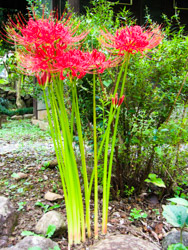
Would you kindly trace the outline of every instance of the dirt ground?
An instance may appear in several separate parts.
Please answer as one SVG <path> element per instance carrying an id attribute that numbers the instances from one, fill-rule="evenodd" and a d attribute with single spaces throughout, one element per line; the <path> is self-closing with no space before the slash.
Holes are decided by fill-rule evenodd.
<path id="1" fill-rule="evenodd" d="M 55 210 L 63 213 L 66 217 L 64 199 L 53 202 L 48 201 L 44 199 L 45 192 L 49 191 L 63 195 L 58 169 L 55 167 L 51 169 L 44 166 L 44 162 L 54 159 L 55 155 L 51 139 L 45 137 L 31 140 L 31 134 L 24 134 L 22 137 L 18 136 L 17 138 L 6 136 L 0 136 L 0 195 L 8 197 L 14 204 L 18 212 L 18 222 L 8 242 L 8 246 L 14 245 L 24 237 L 21 235 L 22 231 L 33 231 L 37 222 L 48 209 L 56 204 L 60 206 Z M 137 197 L 131 196 L 124 199 L 110 200 L 109 209 L 108 234 L 131 234 L 142 238 L 161 246 L 161 241 L 166 233 L 171 229 L 170 225 L 166 223 L 162 216 L 162 205 L 155 193 L 143 193 Z M 147 214 L 147 218 L 142 218 L 138 220 L 130 221 L 130 213 L 132 208 L 140 209 Z M 58 243 L 61 249 L 67 249 L 67 234 L 62 237 L 52 239 Z M 86 249 L 96 241 L 92 238 L 81 245 L 72 247 L 72 249 Z M 20 172 L 27 174 L 27 177 L 18 181 L 15 177 L 15 174 Z M 100 210 L 102 207 L 102 193 L 99 194 L 100 199 L 99 204 Z M 45 208 L 35 205 L 38 201 L 42 202 Z M 93 209 L 93 201 L 91 201 L 91 209 Z M 98 238 L 105 238 L 101 234 Z M 99 212 L 99 219 L 101 216 L 101 212 Z"/>

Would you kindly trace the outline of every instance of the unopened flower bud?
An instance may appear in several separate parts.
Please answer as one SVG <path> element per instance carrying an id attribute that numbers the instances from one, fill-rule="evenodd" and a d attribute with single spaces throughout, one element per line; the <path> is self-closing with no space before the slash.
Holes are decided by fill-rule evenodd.
<path id="1" fill-rule="evenodd" d="M 125 97 L 124 95 L 119 99 L 118 106 L 118 107 L 122 104 Z"/>

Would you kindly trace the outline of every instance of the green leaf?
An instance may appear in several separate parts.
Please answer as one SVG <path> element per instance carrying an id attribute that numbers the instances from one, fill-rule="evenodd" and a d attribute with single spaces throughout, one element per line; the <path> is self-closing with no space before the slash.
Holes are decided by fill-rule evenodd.
<path id="1" fill-rule="evenodd" d="M 0 74 L 4 69 L 6 67 L 3 67 L 5 66 L 0 64 Z"/>
<path id="2" fill-rule="evenodd" d="M 46 237 L 50 238 L 51 237 L 52 237 L 55 232 L 56 228 L 56 226 L 52 224 L 48 226 L 46 233 Z"/>
<path id="3" fill-rule="evenodd" d="M 166 128 L 163 129 L 161 129 L 161 132 L 168 132 L 170 130 Z"/>
<path id="4" fill-rule="evenodd" d="M 16 178 L 19 176 L 17 173 L 13 173 L 11 176 L 11 177 Z"/>
<path id="5" fill-rule="evenodd" d="M 48 211 L 53 210 L 60 207 L 60 206 L 61 205 L 57 204 L 55 205 L 54 205 L 49 208 L 48 207 Z"/>
<path id="6" fill-rule="evenodd" d="M 156 153 L 157 153 L 159 157 L 162 157 L 164 153 L 163 152 L 161 148 L 159 147 L 155 147 L 154 149 Z"/>
<path id="7" fill-rule="evenodd" d="M 35 204 L 35 206 L 40 206 L 44 208 L 45 206 L 45 204 L 41 203 L 43 202 L 37 201 Z"/>
<path id="8" fill-rule="evenodd" d="M 145 179 L 145 182 L 152 183 L 157 186 L 160 187 L 166 187 L 165 184 L 161 178 L 158 178 L 156 174 L 149 173 L 151 174 L 148 175 L 149 179 Z"/>
<path id="9" fill-rule="evenodd" d="M 183 245 L 184 244 L 178 243 L 177 244 L 173 244 L 167 247 L 169 248 L 166 250 L 187 250 L 188 248 Z"/>
<path id="10" fill-rule="evenodd" d="M 0 84 L 4 84 L 3 85 L 10 83 L 5 79 L 0 79 Z"/>
<path id="11" fill-rule="evenodd" d="M 157 177 L 157 175 L 152 173 L 151 172 L 148 176 L 151 180 L 155 180 Z"/>
<path id="12" fill-rule="evenodd" d="M 168 200 L 175 203 L 179 205 L 186 206 L 188 207 L 188 201 L 185 199 L 178 197 L 174 198 L 166 199 Z"/>
<path id="13" fill-rule="evenodd" d="M 103 83 L 105 87 L 109 87 L 112 82 L 113 81 L 109 80 L 107 81 L 103 81 Z"/>
<path id="14" fill-rule="evenodd" d="M 56 246 L 52 249 L 53 248 L 49 248 L 49 250 L 62 250 L 58 247 L 60 246 Z"/>
<path id="15" fill-rule="evenodd" d="M 163 215 L 167 221 L 175 227 L 179 227 L 182 228 L 186 225 L 188 225 L 188 208 L 184 207 L 185 206 L 172 205 L 168 205 L 164 206 L 163 204 Z"/>
<path id="16" fill-rule="evenodd" d="M 38 234 L 33 233 L 35 232 L 27 231 L 22 231 L 21 235 L 24 236 L 38 236 Z"/>
<path id="17" fill-rule="evenodd" d="M 157 186 L 160 187 L 164 187 L 165 188 L 166 187 L 162 179 L 160 178 L 156 178 L 152 183 Z"/>
<path id="18" fill-rule="evenodd" d="M 62 250 L 58 247 L 60 246 L 56 246 L 55 245 L 54 250 Z"/>

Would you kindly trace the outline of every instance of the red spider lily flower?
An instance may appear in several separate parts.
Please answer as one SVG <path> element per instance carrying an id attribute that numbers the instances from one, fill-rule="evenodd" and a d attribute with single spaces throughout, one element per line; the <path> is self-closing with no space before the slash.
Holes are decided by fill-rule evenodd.
<path id="1" fill-rule="evenodd" d="M 116 92 L 115 97 L 116 98 L 112 97 L 112 104 L 114 107 L 118 106 L 118 107 L 122 104 L 125 97 L 123 94 L 123 96 L 119 98 L 119 102 L 118 99 L 118 92 L 117 94 Z"/>
<path id="2" fill-rule="evenodd" d="M 108 67 L 114 66 L 115 61 L 107 60 L 105 54 L 94 49 L 91 53 L 87 52 L 83 52 L 77 49 L 74 49 L 75 44 L 84 38 L 87 33 L 83 33 L 77 37 L 75 34 L 77 27 L 73 29 L 71 23 L 67 20 L 63 21 L 63 19 L 58 20 L 51 15 L 48 19 L 43 18 L 37 19 L 34 15 L 34 18 L 30 18 L 28 23 L 19 16 L 17 18 L 17 22 L 15 23 L 11 20 L 7 30 L 9 31 L 8 36 L 11 39 L 19 46 L 17 51 L 19 62 L 19 68 L 25 73 L 35 75 L 41 72 L 49 72 L 52 74 L 60 74 L 60 79 L 63 79 L 68 76 L 82 78 L 86 73 L 90 73 L 96 71 L 97 73 L 101 73 Z"/>
<path id="3" fill-rule="evenodd" d="M 70 76 L 70 75 L 74 77 L 81 78 L 87 73 L 88 65 L 88 60 L 86 60 L 86 53 L 82 52 L 83 51 L 76 49 L 72 49 L 74 50 L 64 51 L 60 51 L 62 50 L 57 51 L 57 54 L 53 63 L 53 68 L 56 73 L 60 72 L 60 79 L 62 80 L 66 78 L 64 77 Z"/>
<path id="4" fill-rule="evenodd" d="M 59 21 L 50 13 L 49 18 L 44 18 L 44 16 L 40 19 L 30 17 L 28 22 L 18 14 L 16 20 L 16 24 L 10 17 L 9 25 L 6 27 L 7 31 L 7 37 L 12 41 L 18 45 L 22 45 L 26 50 L 31 51 L 40 46 L 45 44 L 51 46 L 57 46 L 61 47 L 67 45 L 71 46 L 77 42 L 80 42 L 86 36 L 88 32 L 83 33 L 79 36 L 75 36 L 75 29 L 72 28 L 72 24 L 70 23 L 70 19 L 64 20 L 63 15 Z"/>
<path id="5" fill-rule="evenodd" d="M 114 49 L 121 55 L 125 53 L 126 52 L 133 54 L 139 52 L 143 53 L 145 50 L 150 49 L 158 45 L 161 41 L 163 37 L 161 34 L 159 27 L 158 28 L 150 29 L 147 30 L 141 27 L 136 25 L 137 26 L 133 26 L 121 28 L 116 31 L 115 35 L 113 35 L 109 32 L 108 31 L 104 32 L 102 31 L 103 38 L 101 40 L 102 44 L 107 48 Z"/>
<path id="6" fill-rule="evenodd" d="M 77 49 L 69 50 L 64 50 L 60 49 L 56 50 L 53 46 L 51 48 L 44 45 L 43 48 L 40 47 L 36 49 L 35 53 L 28 53 L 24 51 L 19 51 L 18 56 L 19 64 L 19 68 L 23 71 L 29 74 L 37 74 L 43 71 L 47 71 L 53 74 L 58 74 L 60 71 L 60 79 L 63 80 L 68 76 L 76 77 L 81 78 L 87 73 L 92 73 L 96 71 L 97 73 L 101 73 L 108 67 L 113 67 L 113 61 L 107 60 L 105 56 L 102 52 L 98 52 L 97 50 L 93 50 L 91 53 L 82 51 Z"/>
<path id="7" fill-rule="evenodd" d="M 61 79 L 63 80 L 66 76 L 70 76 L 70 72 L 72 77 L 82 78 L 86 73 L 91 73 L 94 71 L 101 73 L 111 64 L 111 60 L 107 60 L 105 56 L 102 52 L 98 52 L 97 50 L 93 50 L 91 53 L 82 51 L 77 49 L 73 49 L 75 50 L 64 51 L 63 53 L 60 51 L 57 52 L 57 55 L 54 61 L 53 68 L 54 68 L 56 72 L 61 72 L 60 75 Z"/>
<path id="8" fill-rule="evenodd" d="M 96 50 L 95 48 L 90 55 L 90 68 L 96 69 L 98 73 L 103 73 L 105 69 L 110 67 L 114 66 L 114 61 L 108 60 L 106 58 L 105 54 Z"/>
<path id="9" fill-rule="evenodd" d="M 88 32 L 83 33 L 77 36 L 76 37 L 75 33 L 78 26 L 75 29 L 69 19 L 62 18 L 58 20 L 51 15 L 47 19 L 43 17 L 40 19 L 35 18 L 30 18 L 28 22 L 19 15 L 17 17 L 16 22 L 14 22 L 10 19 L 9 25 L 7 27 L 7 37 L 14 42 L 19 47 L 17 52 L 19 60 L 19 67 L 24 71 L 26 70 L 28 74 L 34 74 L 38 73 L 42 71 L 46 71 L 55 72 L 53 65 L 59 51 L 62 53 L 69 48 L 73 48 L 79 42 L 84 39 Z"/>
<path id="10" fill-rule="evenodd" d="M 51 74 L 48 72 L 43 71 L 41 74 L 41 77 L 38 73 L 36 76 L 37 80 L 39 84 L 39 85 L 44 86 L 51 81 Z"/>

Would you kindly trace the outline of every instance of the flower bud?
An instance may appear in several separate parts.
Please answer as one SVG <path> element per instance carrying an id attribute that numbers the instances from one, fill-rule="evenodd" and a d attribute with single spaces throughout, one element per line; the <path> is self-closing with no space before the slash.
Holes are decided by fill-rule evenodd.
<path id="1" fill-rule="evenodd" d="M 118 106 L 118 107 L 122 104 L 125 97 L 124 95 L 119 99 Z"/>

